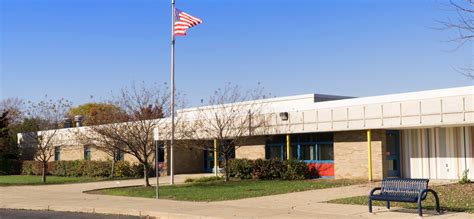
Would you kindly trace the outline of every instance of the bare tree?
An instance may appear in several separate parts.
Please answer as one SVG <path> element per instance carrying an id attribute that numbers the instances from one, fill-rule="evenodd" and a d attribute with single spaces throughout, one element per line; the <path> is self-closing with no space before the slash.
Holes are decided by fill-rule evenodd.
<path id="1" fill-rule="evenodd" d="M 61 138 L 58 134 L 58 128 L 62 120 L 72 105 L 68 100 L 63 99 L 55 100 L 50 99 L 48 100 L 44 100 L 37 103 L 28 102 L 31 103 L 27 110 L 27 115 L 30 119 L 35 121 L 35 125 L 30 127 L 33 130 L 31 130 L 23 136 L 23 140 L 29 141 L 28 143 L 34 145 L 34 158 L 42 163 L 42 182 L 46 183 L 47 165 L 52 156 L 54 156 L 54 146 L 60 144 Z"/>
<path id="2" fill-rule="evenodd" d="M 154 143 L 153 134 L 154 128 L 158 126 L 166 120 L 163 118 L 169 115 L 170 102 L 168 86 L 157 86 L 151 87 L 141 84 L 122 89 L 119 95 L 112 97 L 109 103 L 120 109 L 121 113 L 111 114 L 107 116 L 93 118 L 97 120 L 90 123 L 101 124 L 85 127 L 83 134 L 86 133 L 86 137 L 97 146 L 99 150 L 107 151 L 113 153 L 120 150 L 135 157 L 143 167 L 144 181 L 144 186 L 149 186 L 149 174 L 154 153 Z"/>
<path id="3" fill-rule="evenodd" d="M 84 127 L 74 131 L 73 135 L 76 137 L 76 143 L 83 145 L 92 145 L 98 150 L 104 152 L 108 156 L 109 156 L 111 161 L 111 165 L 110 178 L 113 178 L 115 174 L 115 167 L 116 163 L 119 159 L 118 153 L 123 153 L 125 146 L 113 139 L 109 138 L 105 135 L 98 134 L 93 130 L 97 129 L 94 127 L 90 128 L 88 127 Z M 115 121 L 120 121 L 119 119 Z"/>
<path id="4" fill-rule="evenodd" d="M 84 125 L 89 126 L 97 126 L 105 124 L 128 122 L 128 117 L 125 112 L 122 111 L 117 107 L 108 103 L 93 103 L 89 103 L 73 108 L 68 112 L 69 116 L 78 115 L 84 116 Z M 94 128 L 86 127 L 72 130 L 77 143 L 84 145 L 92 145 L 98 150 L 103 152 L 111 158 L 111 168 L 110 177 L 113 178 L 115 174 L 115 165 L 118 160 L 118 154 L 123 152 L 125 146 L 115 140 L 103 135 L 99 135 L 93 131 Z"/>
<path id="5" fill-rule="evenodd" d="M 458 33 L 455 37 L 449 40 L 450 42 L 454 42 L 458 44 L 457 49 L 470 42 L 474 41 L 474 0 L 450 0 L 449 5 L 450 9 L 456 13 L 456 18 L 449 18 L 444 21 L 438 21 L 442 24 L 442 29 L 454 30 Z M 474 66 L 464 67 L 456 68 L 456 70 L 468 77 L 474 79 Z"/>
<path id="6" fill-rule="evenodd" d="M 201 146 L 209 149 L 213 151 L 213 147 L 209 145 L 210 140 L 216 140 L 218 145 L 218 154 L 223 160 L 225 181 L 229 180 L 229 161 L 237 149 L 245 143 L 249 136 L 256 136 L 265 134 L 267 122 L 263 114 L 264 102 L 260 100 L 265 98 L 263 88 L 259 88 L 251 90 L 245 90 L 239 86 L 228 84 L 223 88 L 217 89 L 209 99 L 208 106 L 198 107 L 196 111 L 192 112 L 188 112 L 188 121 L 192 120 L 194 125 L 194 135 L 193 139 L 201 142 Z"/>
<path id="7" fill-rule="evenodd" d="M 18 98 L 8 98 L 6 99 L 2 99 L 0 102 L 0 113 L 8 111 L 8 120 L 12 123 L 16 124 L 20 123 L 23 118 L 24 105 L 24 101 Z"/>

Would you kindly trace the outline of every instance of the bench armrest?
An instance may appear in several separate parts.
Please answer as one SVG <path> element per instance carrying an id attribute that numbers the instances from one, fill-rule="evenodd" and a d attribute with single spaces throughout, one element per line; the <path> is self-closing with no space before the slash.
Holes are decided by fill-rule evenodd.
<path id="1" fill-rule="evenodd" d="M 370 191 L 369 196 L 375 195 L 374 194 L 374 192 L 378 190 L 381 190 L 381 187 L 378 187 L 374 188 Z"/>
<path id="2" fill-rule="evenodd" d="M 428 193 L 432 193 L 435 199 L 436 209 L 437 212 L 440 213 L 441 213 L 441 209 L 440 207 L 438 194 L 433 190 L 431 189 L 424 189 L 419 193 L 418 200 L 418 205 L 420 210 L 421 208 L 421 201 L 425 199 L 426 198 Z M 421 216 L 421 213 L 420 214 Z"/>
<path id="3" fill-rule="evenodd" d="M 437 192 L 433 191 L 435 190 L 429 189 L 423 189 L 425 190 L 421 190 L 420 194 L 419 192 L 419 197 L 417 197 L 421 200 L 424 200 L 426 197 L 428 193 L 432 193 L 435 197 L 437 199 L 438 199 L 438 195 Z"/>

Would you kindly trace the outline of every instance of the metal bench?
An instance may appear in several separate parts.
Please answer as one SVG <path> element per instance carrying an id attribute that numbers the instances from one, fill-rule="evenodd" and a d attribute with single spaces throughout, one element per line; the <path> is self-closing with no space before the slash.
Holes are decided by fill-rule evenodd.
<path id="1" fill-rule="evenodd" d="M 436 211 L 440 213 L 439 199 L 437 193 L 433 190 L 428 188 L 429 179 L 418 179 L 396 178 L 384 178 L 381 187 L 377 187 L 371 190 L 368 198 L 368 202 L 369 212 L 372 213 L 372 201 L 374 200 L 387 202 L 387 209 L 390 209 L 390 201 L 401 202 L 418 203 L 418 212 L 419 216 L 422 216 L 422 206 L 421 202 L 426 199 L 428 193 L 432 193 L 434 195 L 436 203 Z M 380 194 L 374 194 L 376 190 L 380 190 Z"/>

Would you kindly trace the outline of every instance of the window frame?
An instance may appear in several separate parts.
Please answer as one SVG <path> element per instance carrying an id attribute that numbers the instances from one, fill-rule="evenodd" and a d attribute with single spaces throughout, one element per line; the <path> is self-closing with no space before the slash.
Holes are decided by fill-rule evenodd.
<path id="1" fill-rule="evenodd" d="M 124 161 L 125 159 L 124 155 L 126 154 L 122 151 L 124 150 L 117 149 L 115 155 L 115 160 L 118 161 Z"/>
<path id="2" fill-rule="evenodd" d="M 90 145 L 85 145 L 83 149 L 83 159 L 86 160 L 90 161 L 92 157 L 92 149 L 91 151 L 92 146 Z"/>
<path id="3" fill-rule="evenodd" d="M 333 153 L 334 156 L 334 145 L 333 141 L 311 141 L 309 142 L 292 142 L 290 143 L 290 147 L 295 146 L 297 147 L 297 159 L 292 159 L 294 160 L 303 161 L 307 163 L 322 163 L 333 164 L 334 162 L 334 157 L 333 155 L 333 160 L 319 160 L 318 157 L 319 149 L 319 145 L 332 145 Z M 286 143 L 267 143 L 265 146 L 265 158 L 268 159 L 278 159 L 276 158 L 270 158 L 270 147 L 280 147 L 281 151 L 281 158 L 279 159 L 286 160 L 287 156 Z M 313 146 L 315 147 L 313 156 L 316 159 L 312 160 L 301 160 L 301 147 L 302 145 L 306 145 Z M 291 152 L 291 147 L 290 149 L 290 154 Z"/>
<path id="4" fill-rule="evenodd" d="M 60 161 L 61 150 L 61 146 L 55 146 L 54 149 L 54 161 Z"/>

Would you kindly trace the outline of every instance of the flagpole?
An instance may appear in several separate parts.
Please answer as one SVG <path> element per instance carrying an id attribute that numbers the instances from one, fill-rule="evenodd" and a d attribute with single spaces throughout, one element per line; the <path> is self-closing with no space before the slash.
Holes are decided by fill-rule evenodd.
<path id="1" fill-rule="evenodd" d="M 175 56 L 174 52 L 175 40 L 174 32 L 175 14 L 175 0 L 171 0 L 172 4 L 172 27 L 171 34 L 172 32 L 171 49 L 171 124 L 171 131 L 170 152 L 170 185 L 174 185 L 174 158 L 173 154 L 174 138 L 175 126 L 174 122 L 175 118 L 175 112 L 174 108 L 175 104 L 174 101 L 175 95 L 175 90 L 174 86 L 175 86 L 174 78 L 175 62 L 174 63 Z"/>

